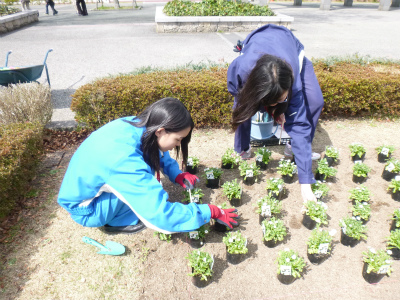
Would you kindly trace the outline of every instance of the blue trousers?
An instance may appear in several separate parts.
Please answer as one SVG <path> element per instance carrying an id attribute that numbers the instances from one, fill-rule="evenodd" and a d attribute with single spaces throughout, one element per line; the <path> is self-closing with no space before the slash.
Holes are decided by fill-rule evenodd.
<path id="1" fill-rule="evenodd" d="M 307 114 L 307 118 L 311 126 L 311 141 L 313 140 L 318 120 L 324 104 L 323 96 L 317 79 L 313 67 L 312 62 L 304 56 L 302 70 L 300 74 L 302 83 L 302 88 Z M 236 152 L 240 153 L 243 151 L 248 149 L 250 144 L 251 120 L 250 118 L 249 120 L 241 124 L 236 130 L 235 135 L 234 148 Z M 236 104 L 236 97 L 235 99 L 234 107 Z"/>
<path id="2" fill-rule="evenodd" d="M 103 192 L 100 196 L 94 199 L 90 205 L 94 205 L 94 210 L 92 214 L 81 216 L 71 215 L 72 219 L 79 224 L 88 227 L 100 227 L 106 225 L 115 226 L 119 226 L 136 225 L 139 221 L 139 219 L 129 207 L 115 196 L 114 194 L 110 193 L 105 193 Z"/>

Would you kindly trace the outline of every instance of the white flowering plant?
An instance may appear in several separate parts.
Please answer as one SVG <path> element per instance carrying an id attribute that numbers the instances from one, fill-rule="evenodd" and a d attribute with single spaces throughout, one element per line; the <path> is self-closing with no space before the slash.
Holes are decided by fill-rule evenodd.
<path id="1" fill-rule="evenodd" d="M 171 234 L 167 234 L 155 231 L 153 234 L 153 236 L 158 236 L 158 237 L 161 241 L 165 241 L 170 242 L 172 238 L 172 235 Z"/>
<path id="2" fill-rule="evenodd" d="M 370 205 L 366 202 L 357 202 L 356 204 L 352 206 L 352 212 L 353 216 L 355 216 L 357 220 L 368 220 L 371 214 L 371 209 Z"/>
<path id="3" fill-rule="evenodd" d="M 384 250 L 379 250 L 377 251 L 373 248 L 369 248 L 368 252 L 364 251 L 362 254 L 364 255 L 363 260 L 364 262 L 368 264 L 367 272 L 368 274 L 372 272 L 380 274 L 386 274 L 390 276 L 393 270 L 391 266 L 392 262 L 390 255 Z"/>
<path id="4" fill-rule="evenodd" d="M 304 258 L 300 257 L 296 251 L 287 248 L 286 247 L 284 251 L 280 251 L 278 257 L 276 261 L 278 265 L 278 274 L 283 274 L 282 270 L 284 269 L 281 267 L 290 267 L 290 272 L 292 276 L 296 278 L 300 278 L 301 276 L 301 272 L 305 269 L 306 265 Z"/>
<path id="5" fill-rule="evenodd" d="M 284 176 L 287 175 L 291 177 L 298 172 L 297 171 L 297 167 L 295 163 L 290 160 L 286 160 L 282 158 L 279 162 L 279 164 L 277 168 L 279 174 Z"/>
<path id="6" fill-rule="evenodd" d="M 259 161 L 264 163 L 267 164 L 269 163 L 272 152 L 268 149 L 264 147 L 260 147 L 262 148 L 258 148 L 255 153 L 256 159 L 256 161 Z"/>
<path id="7" fill-rule="evenodd" d="M 364 146 L 362 144 L 358 143 L 354 143 L 349 145 L 349 148 L 351 152 L 351 156 L 354 157 L 352 156 L 358 155 L 360 158 L 366 151 L 366 150 Z"/>
<path id="8" fill-rule="evenodd" d="M 266 185 L 266 189 L 270 191 L 270 194 L 275 194 L 272 196 L 278 196 L 281 191 L 283 191 L 285 184 L 282 178 L 271 178 L 267 180 Z"/>
<path id="9" fill-rule="evenodd" d="M 307 250 L 309 254 L 317 254 L 321 253 L 326 254 L 331 252 L 332 248 L 332 237 L 335 233 L 335 231 L 333 231 L 329 232 L 320 228 L 317 228 L 312 231 L 307 243 L 308 246 L 308 250 Z"/>
<path id="10" fill-rule="evenodd" d="M 200 239 L 204 239 L 205 237 L 209 232 L 209 225 L 207 224 L 204 225 L 194 231 L 188 232 L 186 233 L 189 238 L 192 239 L 198 240 Z"/>
<path id="11" fill-rule="evenodd" d="M 211 277 L 213 273 L 212 267 L 213 267 L 214 260 L 212 256 L 208 253 L 197 250 L 195 250 L 191 252 L 184 258 L 188 259 L 188 264 L 192 269 L 192 273 L 187 274 L 190 276 L 200 276 L 202 281 L 203 280 L 207 281 L 209 277 Z"/>
<path id="12" fill-rule="evenodd" d="M 245 181 L 247 177 L 255 177 L 255 178 L 257 182 L 257 176 L 259 176 L 261 174 L 260 167 L 256 165 L 256 163 L 255 162 L 251 163 L 245 160 L 242 160 L 240 163 L 239 168 L 241 177 L 242 176 L 244 176 Z M 251 174 L 252 174 L 252 176 L 248 175 Z"/>
<path id="13" fill-rule="evenodd" d="M 187 166 L 190 166 L 194 168 L 194 167 L 198 167 L 200 163 L 200 161 L 198 157 L 193 156 L 189 156 L 187 160 Z"/>
<path id="14" fill-rule="evenodd" d="M 370 201 L 371 193 L 368 189 L 368 188 L 363 185 L 360 185 L 359 187 L 349 190 L 350 194 L 349 198 L 353 200 L 355 200 L 355 202 L 368 202 Z"/>
<path id="15" fill-rule="evenodd" d="M 212 167 L 210 168 L 205 168 L 204 170 L 205 174 L 201 175 L 208 180 L 209 179 L 219 179 L 223 173 L 223 172 L 220 168 Z M 210 178 L 211 177 L 213 178 Z"/>
<path id="16" fill-rule="evenodd" d="M 326 146 L 325 151 L 325 156 L 332 158 L 336 162 L 339 157 L 339 150 L 336 148 L 332 146 Z"/>
<path id="17" fill-rule="evenodd" d="M 367 177 L 368 174 L 371 170 L 371 168 L 365 164 L 363 163 L 355 163 L 353 166 L 353 174 L 358 177 Z"/>
<path id="18" fill-rule="evenodd" d="M 225 237 L 223 237 L 223 242 L 226 246 L 227 248 L 227 252 L 231 254 L 245 254 L 248 252 L 247 243 L 247 238 L 243 237 L 240 231 L 235 231 L 237 232 L 227 232 Z"/>
<path id="19" fill-rule="evenodd" d="M 229 181 L 224 183 L 222 186 L 223 190 L 223 192 L 227 197 L 230 200 L 234 198 L 239 199 L 241 198 L 242 189 L 241 185 L 237 182 L 237 179 L 233 179 L 235 180 L 229 182 Z"/>
<path id="20" fill-rule="evenodd" d="M 390 249 L 396 249 L 394 248 L 400 249 L 400 229 L 395 229 L 397 230 L 391 231 L 389 238 L 388 236 L 387 248 Z"/>
<path id="21" fill-rule="evenodd" d="M 269 220 L 265 220 L 262 222 L 263 234 L 263 240 L 268 241 L 273 241 L 277 242 L 279 241 L 283 241 L 287 234 L 287 229 L 283 221 L 274 217 L 273 217 Z"/>
<path id="22" fill-rule="evenodd" d="M 325 157 L 318 162 L 317 172 L 321 175 L 323 175 L 324 179 L 325 180 L 330 177 L 334 177 L 336 175 L 337 171 L 334 167 L 329 167 L 328 163 Z"/>
<path id="23" fill-rule="evenodd" d="M 181 201 L 189 203 L 193 202 L 202 204 L 202 200 L 201 200 L 204 195 L 204 194 L 200 188 L 193 188 L 189 194 L 189 190 L 185 190 L 183 191 L 184 199 Z M 193 198 L 190 198 L 190 194 L 191 196 Z"/>
<path id="24" fill-rule="evenodd" d="M 317 199 L 319 199 L 328 195 L 329 189 L 329 187 L 324 183 L 320 181 L 316 181 L 316 183 L 312 184 L 311 185 L 312 192 L 313 192 Z"/>
<path id="25" fill-rule="evenodd" d="M 392 145 L 382 145 L 378 147 L 375 149 L 379 155 L 381 153 L 384 151 L 387 154 L 385 155 L 389 155 L 391 154 L 395 151 L 395 147 Z"/>
<path id="26" fill-rule="evenodd" d="M 346 217 L 340 220 L 339 219 L 339 224 L 342 229 L 343 233 L 350 237 L 354 239 L 359 240 L 362 238 L 365 239 L 367 238 L 366 233 L 368 228 L 364 225 L 354 217 Z"/>
<path id="27" fill-rule="evenodd" d="M 310 200 L 303 203 L 303 212 L 307 215 L 318 224 L 316 225 L 319 226 L 322 224 L 328 224 L 328 220 L 326 212 L 327 210 L 327 206 L 325 203 L 321 202 L 317 202 Z"/>
<path id="28" fill-rule="evenodd" d="M 222 157 L 222 164 L 225 165 L 231 164 L 231 168 L 235 167 L 234 166 L 239 164 L 242 160 L 242 159 L 239 153 L 238 153 L 231 148 L 228 148 Z"/>
<path id="29" fill-rule="evenodd" d="M 399 173 L 400 171 L 400 161 L 394 158 L 391 158 L 387 160 L 384 167 L 385 170 L 392 173 Z"/>
<path id="30" fill-rule="evenodd" d="M 255 205 L 257 208 L 255 212 L 258 214 L 262 215 L 263 217 L 267 217 L 265 214 L 267 210 L 268 212 L 269 210 L 270 214 L 276 215 L 281 213 L 282 208 L 282 204 L 280 201 L 273 197 L 269 195 L 263 197 L 258 200 L 257 201 Z M 268 210 L 267 206 L 268 207 L 270 208 Z"/>
<path id="31" fill-rule="evenodd" d="M 392 193 L 396 193 L 396 192 L 400 191 L 400 180 L 392 179 L 388 186 L 387 190 L 392 190 Z"/>

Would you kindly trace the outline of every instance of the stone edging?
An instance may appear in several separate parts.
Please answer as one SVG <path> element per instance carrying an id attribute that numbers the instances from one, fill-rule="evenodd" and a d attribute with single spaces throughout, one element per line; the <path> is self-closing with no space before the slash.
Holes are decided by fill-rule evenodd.
<path id="1" fill-rule="evenodd" d="M 39 14 L 38 10 L 28 10 L 30 11 L 25 11 L 5 16 L 4 17 L 0 17 L 0 34 L 1 34 L 12 31 L 19 28 L 31 23 L 40 21 L 39 20 Z"/>
<path id="2" fill-rule="evenodd" d="M 163 6 L 157 6 L 156 9 L 155 19 L 156 25 L 156 31 L 159 33 L 190 32 L 215 32 L 219 31 L 228 32 L 252 31 L 253 30 L 267 24 L 274 24 L 283 26 L 290 28 L 291 23 L 294 21 L 294 18 L 283 14 L 277 14 L 277 16 L 203 16 L 184 17 L 166 16 L 163 12 Z"/>

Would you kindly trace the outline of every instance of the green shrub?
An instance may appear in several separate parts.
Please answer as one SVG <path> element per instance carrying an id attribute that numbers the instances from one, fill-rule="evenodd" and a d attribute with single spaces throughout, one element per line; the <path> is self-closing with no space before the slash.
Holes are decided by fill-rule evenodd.
<path id="1" fill-rule="evenodd" d="M 42 142 L 43 130 L 42 124 L 24 123 L 20 124 L 0 125 L 0 213 L 0 218 L 5 216 L 9 213 L 16 203 L 24 194 L 29 186 L 29 182 L 31 181 L 35 174 L 36 167 L 43 148 Z"/>
<path id="2" fill-rule="evenodd" d="M 219 0 L 204 0 L 199 3 L 189 1 L 173 0 L 166 4 L 163 11 L 168 16 L 275 16 L 274 12 L 267 6 L 260 6 L 238 0 L 233 1 Z"/>

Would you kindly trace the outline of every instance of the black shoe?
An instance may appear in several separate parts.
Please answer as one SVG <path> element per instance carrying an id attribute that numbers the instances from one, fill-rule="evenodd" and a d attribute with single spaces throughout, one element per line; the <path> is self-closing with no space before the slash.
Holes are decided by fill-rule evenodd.
<path id="1" fill-rule="evenodd" d="M 53 15 L 57 15 L 58 13 L 58 11 L 53 12 Z"/>
<path id="2" fill-rule="evenodd" d="M 134 234 L 142 231 L 147 228 L 144 224 L 144 223 L 139 220 L 138 224 L 134 225 L 122 226 L 116 226 L 104 225 L 102 228 L 102 230 L 106 233 L 115 234 L 119 233 L 128 234 Z"/>

